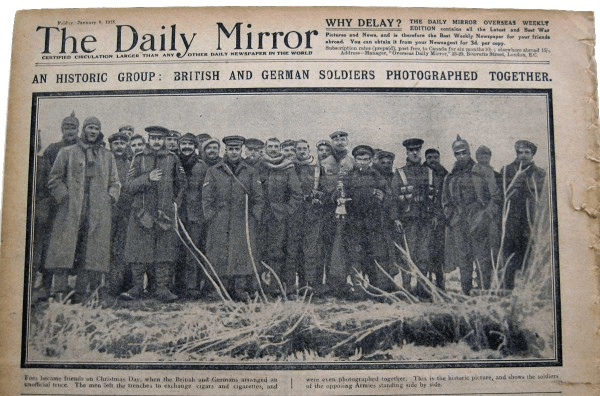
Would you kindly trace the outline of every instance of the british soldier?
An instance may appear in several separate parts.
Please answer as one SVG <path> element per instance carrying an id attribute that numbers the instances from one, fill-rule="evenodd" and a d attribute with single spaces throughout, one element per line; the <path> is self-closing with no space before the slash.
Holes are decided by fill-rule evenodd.
<path id="1" fill-rule="evenodd" d="M 532 229 L 536 220 L 536 215 L 541 199 L 546 177 L 546 171 L 535 164 L 533 158 L 537 151 L 537 146 L 532 142 L 525 140 L 520 140 L 515 143 L 516 158 L 513 162 L 502 169 L 503 187 L 506 202 L 505 206 L 508 210 L 504 238 L 504 246 L 503 253 L 505 269 L 504 282 L 504 287 L 508 289 L 514 289 L 517 272 L 526 269 L 527 261 L 526 253 L 529 246 L 532 242 Z"/>
<path id="2" fill-rule="evenodd" d="M 204 214 L 208 225 L 208 232 L 206 253 L 208 258 L 225 284 L 233 298 L 241 299 L 248 294 L 254 294 L 257 290 L 256 274 L 252 264 L 258 265 L 259 257 L 256 250 L 256 235 L 257 225 L 261 218 L 264 202 L 257 170 L 244 162 L 240 157 L 244 138 L 240 136 L 228 136 L 222 139 L 226 147 L 225 159 L 207 170 L 202 193 Z"/>
<path id="3" fill-rule="evenodd" d="M 179 140 L 179 157 L 187 179 L 187 187 L 182 193 L 181 204 L 179 215 L 192 241 L 201 251 L 205 252 L 206 234 L 206 227 L 202 207 L 202 187 L 208 166 L 199 157 L 195 152 L 197 144 L 196 136 L 186 132 Z M 175 288 L 181 295 L 191 299 L 198 298 L 201 294 L 203 275 L 191 253 L 181 246 L 181 256 L 178 261 L 178 268 L 175 275 Z"/>
<path id="4" fill-rule="evenodd" d="M 206 163 L 209 167 L 213 166 L 222 161 L 223 158 L 219 156 L 220 150 L 220 143 L 217 139 L 209 138 L 202 143 L 202 148 L 201 153 L 204 154 L 200 156 Z"/>
<path id="5" fill-rule="evenodd" d="M 165 138 L 169 130 L 160 126 L 152 126 L 145 128 L 148 135 L 148 144 L 143 152 L 134 157 L 127 179 L 126 190 L 133 198 L 131 213 L 128 224 L 125 258 L 131 267 L 133 287 L 121 296 L 126 299 L 138 299 L 143 295 L 144 275 L 154 269 L 156 280 L 155 296 L 161 301 L 168 302 L 178 299 L 170 290 L 171 278 L 171 269 L 176 258 L 179 246 L 178 238 L 174 229 L 174 202 L 181 206 L 181 195 L 186 185 L 186 176 L 178 156 L 165 149 Z"/>
<path id="6" fill-rule="evenodd" d="M 165 147 L 170 151 L 173 153 L 177 154 L 179 150 L 178 141 L 181 136 L 180 132 L 179 132 L 175 130 L 170 130 L 165 138 Z"/>
<path id="7" fill-rule="evenodd" d="M 396 259 L 396 254 L 397 250 L 394 244 L 395 228 L 395 224 L 391 217 L 391 213 L 393 201 L 391 194 L 391 187 L 394 174 L 393 164 L 395 159 L 395 154 L 388 151 L 381 150 L 374 155 L 378 158 L 377 162 L 372 164 L 373 168 L 378 171 L 381 176 L 386 180 L 387 187 L 390 193 L 385 202 L 384 210 L 382 210 L 382 219 L 381 219 L 385 245 L 387 254 L 385 261 L 388 265 L 386 269 L 390 275 L 394 275 L 398 272 L 392 264 Z M 382 278 L 380 281 L 382 289 L 386 291 L 391 291 L 395 290 L 394 284 L 387 278 Z"/>
<path id="8" fill-rule="evenodd" d="M 133 155 L 139 154 L 139 153 L 143 152 L 146 145 L 146 142 L 143 136 L 139 134 L 133 134 L 131 138 L 129 144 L 130 147 Z"/>
<path id="9" fill-rule="evenodd" d="M 355 278 L 355 271 L 361 272 L 368 277 L 370 284 L 380 287 L 384 276 L 377 267 L 375 261 L 386 268 L 386 249 L 382 242 L 384 238 L 381 221 L 384 209 L 384 200 L 389 191 L 385 179 L 370 165 L 374 152 L 370 146 L 360 145 L 354 148 L 352 152 L 356 165 L 346 176 L 344 183 L 340 188 L 344 188 L 349 201 L 347 205 L 348 222 L 344 231 L 344 238 L 348 259 L 346 266 L 345 275 Z M 349 297 L 347 288 L 343 285 L 339 285 L 343 297 Z M 336 199 L 343 192 L 339 189 L 335 195 Z"/>
<path id="10" fill-rule="evenodd" d="M 47 267 L 54 271 L 54 294 L 68 293 L 68 273 L 75 269 L 77 276 L 74 301 L 82 301 L 103 284 L 103 280 L 110 269 L 111 208 L 118 200 L 121 187 L 114 155 L 104 147 L 100 121 L 95 117 L 88 117 L 83 124 L 81 139 L 76 144 L 64 147 L 60 150 L 50 173 L 48 187 L 57 204 L 57 211 L 52 230 L 47 259 Z"/>
<path id="11" fill-rule="evenodd" d="M 294 161 L 282 155 L 279 139 L 271 138 L 266 141 L 265 155 L 261 159 L 258 168 L 260 179 L 264 192 L 265 206 L 262 217 L 261 228 L 262 233 L 260 242 L 262 259 L 273 268 L 280 278 L 285 279 L 288 289 L 293 287 L 292 275 L 288 273 L 283 273 L 282 269 L 286 256 L 286 244 L 290 215 L 296 211 L 302 199 L 300 184 L 294 168 Z M 270 279 L 270 273 L 266 270 L 265 279 L 270 285 L 269 291 L 273 293 L 279 292 L 278 288 L 274 279 Z"/>
<path id="12" fill-rule="evenodd" d="M 475 167 L 475 163 L 471 157 L 469 143 L 458 136 L 452 147 L 456 161 L 452 170 L 444 180 L 442 203 L 446 221 L 445 266 L 445 272 L 449 272 L 458 267 L 460 271 L 461 288 L 464 294 L 469 294 L 473 287 L 473 272 L 475 268 L 483 289 L 488 289 L 491 283 L 492 265 L 492 255 L 498 245 L 497 234 L 493 229 L 497 218 L 498 208 L 501 197 L 497 189 L 493 172 L 481 167 Z"/>
<path id="13" fill-rule="evenodd" d="M 250 138 L 245 141 L 244 145 L 246 149 L 244 161 L 255 168 L 258 164 L 263 154 L 264 146 L 264 142 L 258 139 L 254 138 Z"/>
<path id="14" fill-rule="evenodd" d="M 128 145 L 125 152 L 126 156 L 129 161 L 132 159 L 134 153 L 129 144 L 130 141 L 135 132 L 134 126 L 130 125 L 124 125 L 120 127 L 119 126 L 118 132 L 121 133 L 126 134 L 128 139 Z"/>
<path id="15" fill-rule="evenodd" d="M 290 217 L 289 226 L 289 235 L 287 245 L 286 270 L 282 271 L 288 276 L 287 282 L 291 282 L 294 275 L 298 273 L 299 285 L 311 287 L 315 291 L 319 291 L 322 277 L 322 266 L 319 259 L 319 244 L 321 225 L 321 213 L 322 205 L 314 201 L 317 197 L 313 192 L 318 189 L 318 182 L 316 170 L 319 165 L 310 154 L 310 147 L 306 140 L 301 139 L 295 142 L 295 150 L 296 154 L 295 169 L 299 181 L 303 199 L 298 208 Z"/>
<path id="16" fill-rule="evenodd" d="M 392 190 L 395 203 L 392 207 L 392 216 L 397 228 L 397 245 L 407 248 L 412 261 L 424 276 L 435 271 L 433 266 L 430 248 L 433 231 L 436 225 L 436 219 L 434 213 L 436 191 L 441 189 L 442 179 L 436 176 L 432 170 L 421 162 L 421 150 L 424 140 L 416 138 L 403 140 L 403 145 L 406 149 L 406 165 L 396 170 L 392 183 Z M 417 276 L 417 287 L 414 293 L 422 297 L 427 298 L 428 293 L 423 284 L 423 280 Z M 409 288 L 409 278 L 406 272 L 402 272 L 404 287 Z M 408 262 L 409 258 L 401 255 L 400 261 L 404 263 L 404 269 L 409 270 Z M 405 239 L 407 246 L 403 246 Z"/>
<path id="17" fill-rule="evenodd" d="M 290 139 L 288 139 L 281 143 L 281 152 L 283 156 L 292 160 L 293 161 L 295 160 L 296 154 L 295 141 Z"/>
<path id="18" fill-rule="evenodd" d="M 442 206 L 442 198 L 443 180 L 449 172 L 440 164 L 440 154 L 438 150 L 434 148 L 430 148 L 425 151 L 425 164 L 434 172 L 434 178 L 440 183 L 435 183 L 435 196 L 433 205 L 434 226 L 431 241 L 430 252 L 432 271 L 429 273 L 435 275 L 436 286 L 442 290 L 445 290 L 444 273 L 444 262 L 445 230 L 445 218 Z"/>
<path id="19" fill-rule="evenodd" d="M 203 160 L 205 160 L 204 156 L 204 152 L 202 150 L 203 145 L 206 140 L 211 139 L 210 135 L 206 133 L 201 133 L 197 135 L 196 134 L 197 147 L 196 152 L 200 157 Z"/>
<path id="20" fill-rule="evenodd" d="M 323 238 L 334 242 L 330 246 L 330 257 L 324 257 L 327 262 L 327 268 L 324 276 L 330 280 L 326 282 L 331 289 L 335 289 L 335 285 L 346 284 L 346 252 L 344 252 L 344 242 L 343 237 L 346 220 L 345 214 L 336 214 L 336 212 L 345 212 L 345 206 L 343 200 L 348 199 L 340 195 L 341 201 L 326 200 L 327 204 L 324 205 L 323 222 Z M 326 197 L 331 197 L 340 186 L 344 195 L 345 194 L 343 185 L 347 174 L 355 167 L 355 162 L 348 152 L 348 133 L 339 129 L 329 135 L 332 142 L 332 154 L 321 161 L 322 173 L 320 179 L 320 188 Z"/>
<path id="21" fill-rule="evenodd" d="M 324 140 L 320 140 L 317 144 L 316 146 L 317 150 L 317 158 L 319 161 L 323 161 L 323 160 L 331 155 L 332 155 L 332 145 L 330 141 Z"/>
<path id="22" fill-rule="evenodd" d="M 127 227 L 131 202 L 126 192 L 122 191 L 119 200 L 113 207 L 112 215 L 111 250 L 111 279 L 110 284 L 112 293 L 118 296 L 122 292 L 130 288 L 131 279 L 131 275 L 124 258 L 124 254 L 127 231 Z M 121 132 L 117 132 L 108 138 L 111 151 L 115 158 L 120 182 L 122 186 L 125 186 L 130 165 L 130 161 L 127 156 L 127 150 L 129 147 L 129 137 L 127 133 Z"/>

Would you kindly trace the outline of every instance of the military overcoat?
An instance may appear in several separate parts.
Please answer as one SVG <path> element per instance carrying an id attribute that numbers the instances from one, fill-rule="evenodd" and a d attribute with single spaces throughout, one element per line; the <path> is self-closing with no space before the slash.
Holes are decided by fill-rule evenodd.
<path id="1" fill-rule="evenodd" d="M 206 250 L 207 256 L 220 276 L 252 275 L 253 273 L 246 233 L 246 218 L 248 219 L 248 227 L 250 242 L 256 265 L 260 266 L 256 248 L 256 224 L 260 220 L 264 204 L 262 188 L 258 176 L 257 170 L 241 161 L 232 171 L 224 161 L 208 169 L 204 182 L 202 193 L 202 198 L 204 213 L 208 226 L 207 246 Z M 248 213 L 246 217 L 246 195 L 248 193 Z M 256 270 L 263 271 L 262 266 Z"/>
<path id="2" fill-rule="evenodd" d="M 61 148 L 50 172 L 48 187 L 57 204 L 57 211 L 53 226 L 46 263 L 46 269 L 73 269 L 75 254 L 82 217 L 83 206 L 85 202 L 86 168 L 86 155 L 82 143 Z M 97 173 L 95 177 L 90 178 L 89 187 L 89 196 L 88 227 L 85 261 L 85 270 L 109 272 L 112 203 L 118 201 L 121 187 L 119 180 L 116 162 L 112 153 L 106 149 L 100 146 L 95 164 Z"/>
<path id="3" fill-rule="evenodd" d="M 175 261 L 179 247 L 178 238 L 172 225 L 169 229 L 162 229 L 157 222 L 159 218 L 159 210 L 166 214 L 166 219 L 175 220 L 174 203 L 181 204 L 181 194 L 186 185 L 186 177 L 178 156 L 164 149 L 155 152 L 147 146 L 143 152 L 136 155 L 133 160 L 129 172 L 125 190 L 133 199 L 127 231 L 127 240 L 125 250 L 125 260 L 129 262 L 146 263 Z M 149 179 L 150 172 L 156 168 L 161 169 L 163 173 L 162 180 L 154 182 Z M 139 220 L 144 211 L 152 221 L 152 226 L 148 228 Z"/>

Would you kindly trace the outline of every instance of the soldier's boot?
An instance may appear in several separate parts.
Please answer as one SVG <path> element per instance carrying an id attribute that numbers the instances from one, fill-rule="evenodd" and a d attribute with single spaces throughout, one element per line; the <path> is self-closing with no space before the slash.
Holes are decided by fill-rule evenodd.
<path id="1" fill-rule="evenodd" d="M 127 291 L 120 294 L 120 297 L 127 300 L 135 300 L 139 299 L 143 295 L 144 289 L 144 284 L 145 264 L 141 263 L 131 263 L 131 271 L 132 281 L 133 287 Z"/>
<path id="2" fill-rule="evenodd" d="M 171 277 L 170 274 L 170 262 L 161 262 L 156 264 L 156 286 L 155 297 L 159 300 L 163 302 L 172 302 L 178 299 L 177 295 L 173 294 L 170 290 Z"/>

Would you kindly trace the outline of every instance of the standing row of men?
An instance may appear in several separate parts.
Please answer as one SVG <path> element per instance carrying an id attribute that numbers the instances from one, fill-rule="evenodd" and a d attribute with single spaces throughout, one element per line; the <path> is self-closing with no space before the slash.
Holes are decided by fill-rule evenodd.
<path id="1" fill-rule="evenodd" d="M 74 300 L 82 300 L 104 283 L 113 293 L 127 299 L 138 299 L 150 290 L 160 301 L 172 301 L 180 297 L 199 298 L 212 287 L 194 257 L 195 247 L 205 254 L 230 294 L 239 300 L 255 293 L 260 285 L 270 294 L 286 293 L 293 294 L 306 285 L 318 294 L 352 298 L 358 282 L 386 291 L 394 291 L 400 286 L 424 298 L 429 294 L 423 277 L 427 277 L 443 290 L 445 273 L 459 267 L 462 290 L 467 295 L 474 286 L 473 274 L 475 270 L 478 288 L 487 289 L 491 286 L 494 258 L 505 257 L 503 286 L 513 289 L 517 270 L 523 267 L 536 207 L 546 174 L 532 162 L 537 146 L 525 140 L 515 143 L 516 160 L 498 173 L 490 167 L 491 150 L 482 145 L 476 152 L 477 163 L 472 159 L 468 142 L 458 136 L 452 147 L 456 162 L 450 173 L 440 165 L 440 151 L 428 148 L 422 163 L 421 152 L 424 141 L 417 138 L 405 139 L 406 165 L 393 170 L 395 154 L 360 144 L 348 152 L 348 133 L 338 130 L 316 145 L 318 157 L 312 158 L 308 141 L 255 140 L 233 135 L 222 139 L 226 154 L 220 158 L 221 142 L 207 135 L 180 134 L 159 126 L 146 127 L 148 143 L 128 125 L 109 137 L 110 151 L 105 148 L 99 119 L 87 117 L 78 138 L 79 122 L 74 114 L 62 121 L 63 141 L 50 145 L 38 160 L 36 187 L 36 218 L 34 242 L 36 268 L 45 274 L 45 286 L 56 294 L 69 292 L 68 275 L 77 274 Z M 507 218 L 503 235 L 501 224 L 503 208 Z M 401 278 L 401 285 L 394 285 L 393 278 Z M 504 250 L 498 255 L 502 238 Z"/>

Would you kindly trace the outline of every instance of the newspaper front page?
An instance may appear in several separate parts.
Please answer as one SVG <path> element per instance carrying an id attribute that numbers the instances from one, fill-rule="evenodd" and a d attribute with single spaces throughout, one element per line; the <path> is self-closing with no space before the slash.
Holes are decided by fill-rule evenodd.
<path id="1" fill-rule="evenodd" d="M 597 394 L 599 390 L 597 215 L 598 112 L 592 12 L 392 8 L 142 8 L 20 11 L 15 22 L 8 121 L 2 231 L 1 386 L 4 394 L 39 395 L 207 395 L 400 394 L 411 395 L 536 394 Z"/>

